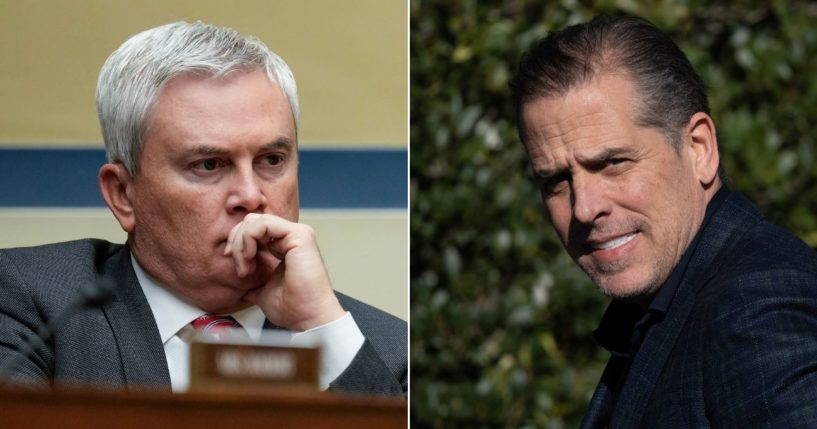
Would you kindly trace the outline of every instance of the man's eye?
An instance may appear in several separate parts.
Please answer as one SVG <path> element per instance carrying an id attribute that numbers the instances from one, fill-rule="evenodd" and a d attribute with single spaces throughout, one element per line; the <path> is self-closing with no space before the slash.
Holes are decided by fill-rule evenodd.
<path id="1" fill-rule="evenodd" d="M 633 160 L 629 158 L 612 158 L 605 161 L 605 166 L 613 167 L 617 169 L 622 168 L 628 168 L 632 165 Z"/>
<path id="2" fill-rule="evenodd" d="M 543 188 L 546 193 L 551 194 L 556 194 L 562 191 L 568 183 L 570 178 L 567 174 L 559 174 L 559 175 L 551 177 L 547 179 L 543 182 Z"/>
<path id="3" fill-rule="evenodd" d="M 284 160 L 283 156 L 279 154 L 271 154 L 266 156 L 265 155 L 264 161 L 269 165 L 276 166 L 282 164 Z"/>
<path id="4" fill-rule="evenodd" d="M 202 161 L 201 161 L 194 165 L 194 169 L 202 170 L 207 171 L 213 171 L 220 167 L 221 165 L 220 161 L 216 159 L 207 159 Z"/>
<path id="5" fill-rule="evenodd" d="M 623 163 L 626 162 L 626 159 L 622 158 L 613 158 L 608 160 L 608 165 L 618 165 Z"/>

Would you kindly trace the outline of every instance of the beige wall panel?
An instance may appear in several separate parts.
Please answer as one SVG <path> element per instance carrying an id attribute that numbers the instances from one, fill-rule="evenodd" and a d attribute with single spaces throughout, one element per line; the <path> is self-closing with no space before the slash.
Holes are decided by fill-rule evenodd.
<path id="1" fill-rule="evenodd" d="M 290 64 L 298 81 L 302 108 L 301 144 L 305 146 L 407 146 L 407 3 L 402 0 L 234 0 L 156 0 L 136 1 L 114 0 L 0 0 L 0 145 L 102 145 L 94 105 L 94 91 L 99 68 L 110 53 L 131 35 L 150 27 L 181 19 L 205 21 L 234 28 L 245 34 L 256 35 Z"/>
<path id="2" fill-rule="evenodd" d="M 304 210 L 301 215 L 301 221 L 310 225 L 316 230 L 321 250 L 336 289 L 375 306 L 406 320 L 408 312 L 408 236 L 407 217 L 403 211 L 346 211 Z M 90 237 L 101 238 L 114 242 L 123 243 L 127 237 L 107 209 L 21 209 L 0 209 L 0 248 L 36 245 Z"/>

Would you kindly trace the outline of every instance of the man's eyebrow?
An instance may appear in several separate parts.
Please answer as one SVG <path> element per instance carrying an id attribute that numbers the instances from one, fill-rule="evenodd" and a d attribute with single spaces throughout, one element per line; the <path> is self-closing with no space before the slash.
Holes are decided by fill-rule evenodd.
<path id="1" fill-rule="evenodd" d="M 283 137 L 269 143 L 265 144 L 261 147 L 261 151 L 283 148 L 288 148 L 294 146 L 293 142 L 285 137 Z"/>
<path id="2" fill-rule="evenodd" d="M 596 164 L 604 162 L 617 157 L 626 156 L 633 156 L 636 152 L 633 148 L 623 147 L 608 147 L 598 152 L 587 155 L 583 155 L 577 154 L 576 157 L 577 161 L 582 164 Z"/>
<path id="3" fill-rule="evenodd" d="M 228 155 L 230 152 L 229 148 L 225 148 L 208 145 L 200 145 L 191 149 L 190 152 L 197 155 L 207 156 L 222 155 Z M 293 144 L 289 138 L 281 138 L 261 146 L 259 151 L 265 151 L 293 146 Z"/>
<path id="4" fill-rule="evenodd" d="M 192 148 L 191 152 L 197 155 L 203 155 L 207 156 L 214 155 L 226 155 L 229 151 L 223 148 L 207 145 L 200 145 Z"/>
<path id="5" fill-rule="evenodd" d="M 576 160 L 581 164 L 587 166 L 597 166 L 602 164 L 611 159 L 624 156 L 629 157 L 635 156 L 638 152 L 636 149 L 628 147 L 608 147 L 598 152 L 584 155 L 580 154 L 576 154 Z M 533 174 L 536 179 L 540 181 L 545 182 L 555 177 L 570 173 L 568 168 L 555 167 L 557 168 L 549 168 L 533 169 Z"/>
<path id="6" fill-rule="evenodd" d="M 569 168 L 543 168 L 541 169 L 533 169 L 533 174 L 536 179 L 541 182 L 546 182 L 553 178 L 569 173 Z"/>

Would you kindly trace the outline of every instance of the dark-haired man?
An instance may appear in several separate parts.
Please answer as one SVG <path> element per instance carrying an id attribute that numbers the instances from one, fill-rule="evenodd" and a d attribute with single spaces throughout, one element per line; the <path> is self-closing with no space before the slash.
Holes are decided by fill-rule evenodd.
<path id="1" fill-rule="evenodd" d="M 669 37 L 648 22 L 636 17 L 598 18 L 551 35 L 532 48 L 523 59 L 513 85 L 521 139 L 525 145 L 551 222 L 569 254 L 604 293 L 613 299 L 595 334 L 597 341 L 612 354 L 581 427 L 585 428 L 817 427 L 817 254 L 796 237 L 767 223 L 747 199 L 726 187 L 719 174 L 720 166 L 715 125 L 709 113 L 704 84 L 682 52 Z"/>

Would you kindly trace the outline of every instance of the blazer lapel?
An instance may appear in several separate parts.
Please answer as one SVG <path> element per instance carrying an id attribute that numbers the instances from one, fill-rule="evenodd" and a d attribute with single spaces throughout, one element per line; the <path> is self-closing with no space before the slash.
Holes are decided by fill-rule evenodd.
<path id="1" fill-rule="evenodd" d="M 636 355 L 620 393 L 611 421 L 611 427 L 618 428 L 639 428 L 645 410 L 657 382 L 679 335 L 693 307 L 695 294 L 690 285 L 690 278 L 686 275 L 674 298 L 670 309 L 663 322 L 652 327 L 648 332 Z"/>
<path id="2" fill-rule="evenodd" d="M 622 360 L 612 355 L 607 365 L 596 388 L 589 404 L 588 409 L 581 423 L 580 429 L 605 429 L 609 424 L 613 408 L 611 385 L 615 386 L 615 380 L 621 370 Z"/>
<path id="3" fill-rule="evenodd" d="M 127 388 L 131 389 L 143 387 L 170 389 L 170 378 L 163 346 L 155 320 L 137 279 L 131 263 L 129 248 L 125 246 L 104 263 L 99 273 L 112 277 L 116 285 L 114 299 L 102 307 L 113 331 L 120 357 Z"/>

